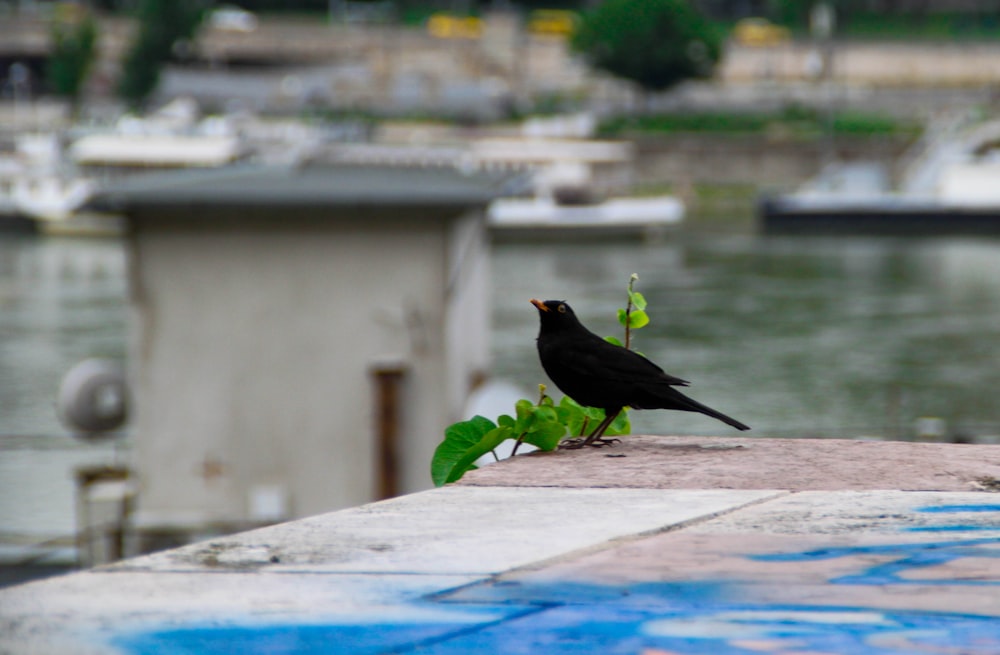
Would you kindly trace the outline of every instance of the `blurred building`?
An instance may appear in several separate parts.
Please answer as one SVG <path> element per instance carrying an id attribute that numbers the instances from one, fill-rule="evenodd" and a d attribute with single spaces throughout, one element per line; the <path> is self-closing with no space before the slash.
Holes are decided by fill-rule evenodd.
<path id="1" fill-rule="evenodd" d="M 121 211 L 127 217 L 133 323 L 131 345 L 132 384 L 136 401 L 134 466 L 139 484 L 138 509 L 133 521 L 141 549 L 185 541 L 189 538 L 320 513 L 430 486 L 429 462 L 446 426 L 458 419 L 467 396 L 488 367 L 489 303 L 487 234 L 482 210 L 494 193 L 496 178 L 462 175 L 451 169 L 401 169 L 362 167 L 245 167 L 135 177 L 99 195 L 92 204 L 101 209 Z"/>

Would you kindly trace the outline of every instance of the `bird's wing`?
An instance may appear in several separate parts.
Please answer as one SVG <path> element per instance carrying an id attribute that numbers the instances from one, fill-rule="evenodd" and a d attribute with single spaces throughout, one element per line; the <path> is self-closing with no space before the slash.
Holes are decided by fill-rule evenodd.
<path id="1" fill-rule="evenodd" d="M 689 386 L 689 381 L 667 374 L 657 365 L 643 356 L 622 347 L 607 342 L 595 335 L 595 338 L 575 341 L 553 354 L 558 358 L 560 366 L 572 374 L 578 376 L 632 382 L 641 381 L 645 383 L 675 386 Z"/>

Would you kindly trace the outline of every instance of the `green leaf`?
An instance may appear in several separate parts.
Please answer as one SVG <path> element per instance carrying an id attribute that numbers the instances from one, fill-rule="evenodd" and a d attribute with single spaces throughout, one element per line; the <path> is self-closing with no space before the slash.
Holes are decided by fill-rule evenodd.
<path id="1" fill-rule="evenodd" d="M 553 407 L 545 406 L 536 406 L 533 410 L 534 422 L 536 425 L 541 423 L 557 421 L 557 412 Z M 529 431 L 533 432 L 537 430 L 533 428 Z"/>
<path id="2" fill-rule="evenodd" d="M 546 451 L 551 451 L 556 449 L 563 438 L 566 434 L 566 426 L 560 422 L 553 420 L 551 421 L 539 422 L 531 433 L 526 434 L 523 439 L 524 442 L 535 446 L 541 450 Z"/>
<path id="3" fill-rule="evenodd" d="M 647 325 L 650 321 L 648 316 L 644 310 L 634 310 L 627 314 L 624 309 L 618 309 L 618 321 L 624 326 L 627 320 L 629 329 L 637 329 Z"/>
<path id="4" fill-rule="evenodd" d="M 483 439 L 484 435 L 497 427 L 492 421 L 478 415 L 471 419 L 453 424 L 445 430 L 445 438 L 437 447 L 431 461 L 431 476 L 435 486 L 441 486 L 450 479 L 459 461 Z"/>
<path id="5" fill-rule="evenodd" d="M 559 420 L 567 429 L 570 436 L 582 436 L 583 431 L 594 428 L 605 416 L 604 410 L 598 408 L 582 406 L 566 396 L 560 401 L 560 405 L 557 409 Z"/>
<path id="6" fill-rule="evenodd" d="M 487 453 L 493 450 L 501 443 L 509 438 L 513 438 L 513 431 L 507 427 L 497 427 L 483 435 L 481 439 L 467 450 L 452 468 L 445 481 L 447 483 L 455 482 L 463 476 L 466 472 L 474 467 L 474 462 Z"/>
<path id="7" fill-rule="evenodd" d="M 629 298 L 632 304 L 636 309 L 641 310 L 645 310 L 647 306 L 647 302 L 643 295 L 639 292 L 629 291 Z"/>
<path id="8" fill-rule="evenodd" d="M 612 436 L 626 435 L 631 433 L 630 421 L 628 411 L 623 409 L 609 426 L 604 435 Z"/>
<path id="9" fill-rule="evenodd" d="M 515 425 L 515 419 L 508 415 L 500 415 L 497 420 L 497 425 L 501 427 L 509 427 L 513 429 Z"/>
<path id="10" fill-rule="evenodd" d="M 514 431 L 518 433 L 524 433 L 529 431 L 531 426 L 535 419 L 534 414 L 535 405 L 531 401 L 524 399 L 516 401 L 515 408 L 516 418 Z"/>
<path id="11" fill-rule="evenodd" d="M 619 346 L 624 347 L 624 345 L 618 338 L 611 336 L 605 336 L 604 340 L 612 344 Z"/>
<path id="12" fill-rule="evenodd" d="M 559 422 L 566 427 L 570 435 L 578 435 L 584 423 L 587 419 L 582 407 L 567 396 L 564 396 L 556 410 Z"/>
<path id="13" fill-rule="evenodd" d="M 637 310 L 630 313 L 628 321 L 630 329 L 636 329 L 641 328 L 649 324 L 650 320 L 645 311 Z"/>

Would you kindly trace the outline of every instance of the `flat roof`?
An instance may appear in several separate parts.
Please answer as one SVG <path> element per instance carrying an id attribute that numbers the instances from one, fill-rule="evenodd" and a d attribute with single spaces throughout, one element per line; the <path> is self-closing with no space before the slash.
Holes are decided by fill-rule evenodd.
<path id="1" fill-rule="evenodd" d="M 280 208 L 367 207 L 374 208 L 405 207 L 469 208 L 482 207 L 503 192 L 510 178 L 480 173 L 465 174 L 453 168 L 419 168 L 360 166 L 308 166 L 300 167 L 248 165 L 236 165 L 213 169 L 188 170 L 134 175 L 97 192 L 87 205 L 88 209 L 128 214 L 141 209 L 196 208 L 219 209 L 275 207 Z"/>

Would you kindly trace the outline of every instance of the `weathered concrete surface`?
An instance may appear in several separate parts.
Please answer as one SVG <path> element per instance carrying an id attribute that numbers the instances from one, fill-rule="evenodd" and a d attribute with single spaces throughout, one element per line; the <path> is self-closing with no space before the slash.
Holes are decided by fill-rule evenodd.
<path id="1" fill-rule="evenodd" d="M 885 489 L 911 491 L 968 491 L 996 489 L 1000 479 L 1000 447 L 989 445 L 967 445 L 823 439 L 716 438 L 652 436 L 626 436 L 615 446 L 598 451 L 584 450 L 537 453 L 504 462 L 503 466 L 487 466 L 466 475 L 458 484 L 482 486 L 537 486 L 611 488 L 709 489 L 864 490 Z"/>
<path id="2" fill-rule="evenodd" d="M 784 493 L 780 491 L 689 490 L 680 494 L 648 489 L 523 489 L 515 488 L 465 489 L 452 487 L 416 494 L 261 529 L 129 560 L 107 568 L 112 571 L 144 571 L 185 572 L 266 569 L 271 572 L 412 573 L 439 575 L 459 574 L 490 575 L 601 545 L 618 538 L 650 533 L 728 511 Z"/>
<path id="3" fill-rule="evenodd" d="M 751 653 L 897 655 L 916 653 L 1000 654 L 1000 495 L 983 491 L 902 491 L 906 488 L 964 484 L 995 473 L 1000 447 L 738 439 L 630 438 L 620 448 L 523 457 L 486 468 L 462 484 L 201 543 L 86 572 L 0 590 L 0 654 L 319 653 L 542 653 L 546 655 L 607 653 L 747 655 Z M 739 484 L 743 489 L 657 489 L 671 475 L 702 486 Z M 488 473 L 498 486 L 480 486 Z"/>
<path id="4" fill-rule="evenodd" d="M 1000 653 L 1000 498 L 989 493 L 867 492 L 805 492 L 780 497 L 683 529 L 625 543 L 533 571 L 514 573 L 457 591 L 447 598 L 466 603 L 526 602 L 547 608 L 543 612 L 504 623 L 501 629 L 487 629 L 448 643 L 453 652 L 519 644 L 524 652 L 545 652 L 545 641 L 560 644 L 571 639 L 587 644 L 601 644 L 602 634 L 645 653 L 738 653 L 825 654 Z M 554 652 L 587 652 L 582 648 Z"/>
<path id="5" fill-rule="evenodd" d="M 447 605 L 427 605 L 421 598 L 487 579 L 492 575 L 599 548 L 615 541 L 686 525 L 785 494 L 780 491 L 489 488 L 483 489 L 453 487 L 412 495 L 257 530 L 129 560 L 107 567 L 0 591 L 0 653 L 172 652 L 172 648 L 148 651 L 130 641 L 138 635 L 189 626 L 342 626 L 386 621 L 415 626 L 447 624 L 452 629 L 472 623 L 493 623 L 511 612 L 478 607 L 472 612 L 452 612 Z"/>

